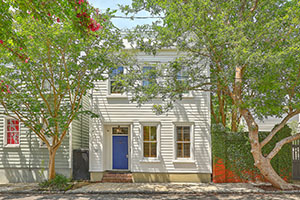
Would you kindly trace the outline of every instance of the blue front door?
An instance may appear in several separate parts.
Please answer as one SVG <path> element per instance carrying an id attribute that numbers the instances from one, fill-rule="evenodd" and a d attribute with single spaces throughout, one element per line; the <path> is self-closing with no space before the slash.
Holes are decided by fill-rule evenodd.
<path id="1" fill-rule="evenodd" d="M 128 169 L 128 136 L 113 136 L 113 169 Z"/>

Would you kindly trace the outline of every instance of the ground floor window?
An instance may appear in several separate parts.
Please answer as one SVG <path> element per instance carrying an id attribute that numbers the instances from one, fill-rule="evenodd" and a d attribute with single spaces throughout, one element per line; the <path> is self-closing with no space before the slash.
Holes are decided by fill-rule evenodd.
<path id="1" fill-rule="evenodd" d="M 155 126 L 143 126 L 143 143 L 144 157 L 157 157 L 157 127 Z"/>
<path id="2" fill-rule="evenodd" d="M 177 126 L 176 129 L 176 144 L 177 158 L 190 158 L 191 156 L 191 136 L 190 126 Z"/>
<path id="3" fill-rule="evenodd" d="M 6 134 L 5 143 L 7 146 L 12 145 L 12 146 L 21 144 L 20 143 L 20 124 L 18 120 L 14 119 L 6 119 Z"/>

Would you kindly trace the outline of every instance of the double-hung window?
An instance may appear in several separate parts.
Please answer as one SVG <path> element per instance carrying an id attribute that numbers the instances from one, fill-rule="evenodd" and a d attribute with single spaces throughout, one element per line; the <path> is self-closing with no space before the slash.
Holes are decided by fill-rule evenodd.
<path id="1" fill-rule="evenodd" d="M 6 119 L 5 135 L 4 142 L 5 146 L 19 146 L 20 144 L 20 124 L 18 120 L 14 119 Z"/>
<path id="2" fill-rule="evenodd" d="M 121 66 L 117 68 L 112 70 L 112 72 L 110 74 L 110 93 L 113 94 L 118 94 L 123 93 L 123 87 L 121 83 L 116 82 L 116 78 L 119 74 L 120 75 L 124 73 L 124 67 Z"/>
<path id="3" fill-rule="evenodd" d="M 191 130 L 190 126 L 176 126 L 176 144 L 177 158 L 190 158 L 191 156 Z"/>
<path id="4" fill-rule="evenodd" d="M 154 81 L 155 83 L 155 78 L 156 78 L 154 74 L 150 72 L 152 71 L 150 70 L 152 70 L 156 69 L 152 66 L 144 66 L 143 69 L 143 73 L 145 77 L 144 77 L 142 85 L 145 86 L 150 86 Z"/>
<path id="5" fill-rule="evenodd" d="M 157 157 L 157 126 L 143 126 L 143 155 L 145 158 L 150 157 Z"/>
<path id="6" fill-rule="evenodd" d="M 182 69 L 178 72 L 176 77 L 181 87 L 185 87 L 187 85 L 188 77 L 189 79 L 188 71 L 187 67 L 182 67 Z M 183 94 L 185 94 L 185 95 L 189 94 L 189 92 L 185 90 L 184 89 Z"/>
<path id="7" fill-rule="evenodd" d="M 179 81 L 186 82 L 188 79 L 188 69 L 186 67 L 182 67 L 182 68 L 177 74 L 177 80 Z"/>

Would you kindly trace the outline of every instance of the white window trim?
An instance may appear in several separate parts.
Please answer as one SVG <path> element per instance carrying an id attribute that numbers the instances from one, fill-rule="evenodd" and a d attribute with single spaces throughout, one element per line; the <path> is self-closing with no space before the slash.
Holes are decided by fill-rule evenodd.
<path id="1" fill-rule="evenodd" d="M 146 65 L 142 66 L 142 72 L 144 75 L 144 68 L 148 67 L 152 68 L 149 70 L 154 70 L 152 69 L 156 70 L 157 68 L 158 67 L 152 64 L 148 64 L 150 65 Z M 142 78 L 141 83 L 142 87 L 144 87 L 144 81 L 146 81 L 150 83 L 150 79 L 149 80 L 143 79 Z M 156 79 L 158 77 L 155 77 L 155 81 Z M 152 84 L 148 84 L 150 85 Z"/>
<path id="2" fill-rule="evenodd" d="M 194 154 L 195 150 L 194 149 L 195 142 L 194 137 L 194 128 L 195 126 L 193 122 L 173 122 L 173 159 L 172 163 L 195 163 L 195 159 Z M 177 138 L 176 126 L 177 127 L 179 126 L 185 126 L 190 127 L 190 158 L 178 158 L 177 155 L 177 144 L 176 146 Z"/>
<path id="3" fill-rule="evenodd" d="M 8 148 L 19 148 L 21 143 L 21 124 L 20 120 L 18 120 L 19 122 L 19 144 L 7 144 L 7 121 L 10 120 L 16 120 L 16 119 L 9 117 L 5 117 L 4 120 L 4 130 L 3 134 L 4 132 L 3 137 L 3 147 Z"/>
<path id="4" fill-rule="evenodd" d="M 159 122 L 142 122 L 140 127 L 141 143 L 141 158 L 143 158 L 139 161 L 142 163 L 160 163 L 161 161 L 161 155 L 160 148 L 161 150 L 160 143 L 161 125 Z M 157 141 L 156 150 L 157 154 L 156 157 L 144 157 L 144 148 L 143 127 L 145 126 L 156 126 L 157 128 L 157 136 L 156 134 Z"/>
<path id="5" fill-rule="evenodd" d="M 111 93 L 111 81 L 113 81 L 110 76 L 110 74 L 108 74 L 107 85 L 107 98 L 128 98 L 128 96 L 125 92 L 121 93 Z M 123 67 L 123 74 L 126 74 L 126 67 L 122 66 L 119 67 Z"/>
<path id="6" fill-rule="evenodd" d="M 190 90 L 186 93 L 182 93 L 182 99 L 192 99 L 196 96 L 194 96 L 194 92 Z M 184 72 L 182 71 L 186 70 L 186 66 L 182 66 L 184 67 L 177 73 L 177 76 L 179 72 Z M 185 79 L 180 79 L 183 80 Z M 188 82 L 188 79 L 187 80 Z"/>

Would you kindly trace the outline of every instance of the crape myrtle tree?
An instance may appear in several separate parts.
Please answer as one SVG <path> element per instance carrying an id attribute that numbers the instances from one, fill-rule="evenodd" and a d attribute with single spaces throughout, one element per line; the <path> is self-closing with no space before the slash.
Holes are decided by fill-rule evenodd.
<path id="1" fill-rule="evenodd" d="M 150 25 L 139 26 L 128 35 L 128 40 L 135 42 L 137 48 L 146 52 L 155 54 L 159 49 L 168 48 L 176 48 L 179 52 L 183 52 L 179 58 L 150 72 L 157 77 L 163 77 L 152 81 L 151 85 L 147 87 L 140 86 L 135 89 L 131 87 L 135 83 L 138 87 L 137 79 L 145 79 L 147 74 L 137 69 L 132 68 L 129 75 L 121 80 L 125 86 L 135 94 L 135 100 L 141 104 L 158 95 L 165 99 L 165 104 L 155 106 L 156 111 L 163 112 L 171 108 L 176 100 L 180 100 L 184 92 L 197 90 L 210 91 L 215 95 L 214 102 L 218 102 L 218 108 L 219 112 L 211 115 L 221 115 L 227 108 L 232 114 L 233 120 L 237 125 L 241 115 L 246 122 L 249 132 L 249 140 L 251 144 L 251 150 L 256 166 L 264 177 L 277 188 L 288 189 L 293 187 L 284 181 L 274 170 L 270 163 L 271 159 L 279 152 L 283 145 L 300 138 L 300 132 L 278 141 L 275 147 L 267 154 L 262 154 L 262 149 L 284 126 L 292 117 L 300 113 L 300 96 L 299 33 L 300 15 L 299 2 L 292 0 L 244 0 L 238 1 L 184 0 L 169 1 L 161 0 L 133 0 L 132 5 L 123 7 L 123 11 L 128 14 L 137 12 L 141 10 L 146 10 L 159 17 L 158 21 Z M 256 120 L 266 118 L 271 116 L 282 118 L 281 122 L 273 128 L 269 135 L 263 140 L 259 141 L 259 128 Z M 206 65 L 210 67 L 210 76 L 205 76 Z M 229 116 L 218 117 L 220 122 Z M 183 71 L 185 71 L 185 79 L 182 78 Z"/>
<path id="2" fill-rule="evenodd" d="M 123 56 L 119 51 L 122 46 L 122 42 L 119 36 L 119 31 L 112 24 L 109 19 L 112 13 L 108 12 L 97 15 L 97 11 L 93 13 L 93 20 L 101 22 L 101 27 L 94 23 L 94 21 L 89 21 L 87 26 L 83 23 L 79 25 L 87 29 L 84 32 L 75 30 L 73 22 L 69 20 L 59 20 L 53 17 L 51 22 L 37 19 L 29 14 L 25 15 L 17 10 L 12 10 L 10 14 L 13 18 L 11 30 L 13 30 L 15 36 L 22 41 L 17 43 L 14 39 L 7 37 L 2 40 L 0 46 L 1 62 L 0 79 L 0 105 L 5 109 L 2 114 L 18 120 L 31 130 L 47 146 L 49 153 L 49 179 L 55 178 L 55 155 L 63 140 L 68 133 L 69 126 L 76 117 L 81 114 L 89 114 L 93 117 L 95 115 L 88 110 L 84 110 L 81 105 L 84 97 L 88 95 L 88 90 L 94 87 L 94 82 L 100 80 L 105 80 L 104 72 L 120 64 Z"/>
<path id="3" fill-rule="evenodd" d="M 62 21 L 68 21 L 76 31 L 78 31 L 84 34 L 91 30 L 99 29 L 102 21 L 97 21 L 92 17 L 95 12 L 99 12 L 90 6 L 87 0 L 40 0 L 36 1 L 28 0 L 0 0 L 0 40 L 4 42 L 9 39 L 13 41 L 18 43 L 23 44 L 24 38 L 20 37 L 17 33 L 14 27 L 14 20 L 15 16 L 13 16 L 14 12 L 11 11 L 18 11 L 18 17 L 26 17 L 31 16 L 34 20 L 39 20 L 46 24 L 52 24 L 54 20 L 59 22 Z"/>

